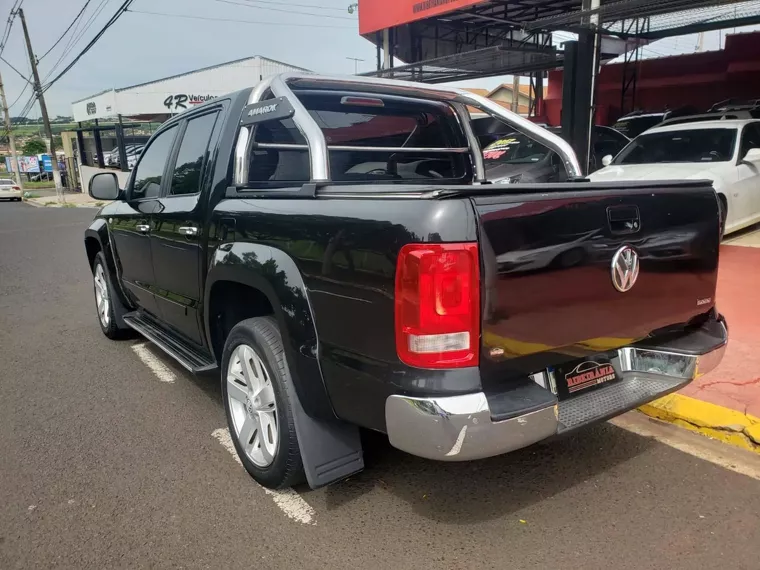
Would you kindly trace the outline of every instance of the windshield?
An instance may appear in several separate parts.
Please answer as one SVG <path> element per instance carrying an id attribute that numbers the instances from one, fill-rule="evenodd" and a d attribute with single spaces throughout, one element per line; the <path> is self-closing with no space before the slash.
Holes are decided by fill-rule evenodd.
<path id="1" fill-rule="evenodd" d="M 483 152 L 485 167 L 487 168 L 503 164 L 522 164 L 538 162 L 545 158 L 550 151 L 547 147 L 533 140 L 522 134 L 515 132 L 504 136 L 500 139 L 486 146 Z"/>
<path id="2" fill-rule="evenodd" d="M 614 129 L 624 134 L 629 138 L 633 138 L 637 136 L 650 128 L 655 126 L 662 122 L 664 118 L 664 114 L 657 114 L 653 115 L 629 117 L 619 119 L 613 126 Z"/>
<path id="3" fill-rule="evenodd" d="M 736 138 L 736 130 L 727 128 L 711 128 L 705 129 L 681 130 L 640 135 L 615 158 L 613 164 L 683 163 L 700 162 L 722 162 L 731 160 L 733 154 Z"/>

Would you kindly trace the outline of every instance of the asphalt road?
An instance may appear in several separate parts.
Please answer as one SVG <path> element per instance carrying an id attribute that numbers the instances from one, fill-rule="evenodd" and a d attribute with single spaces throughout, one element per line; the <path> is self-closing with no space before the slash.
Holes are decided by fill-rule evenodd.
<path id="1" fill-rule="evenodd" d="M 132 348 L 139 340 L 112 342 L 103 337 L 97 324 L 90 276 L 81 236 L 95 210 L 36 208 L 22 204 L 0 202 L 0 568 L 332 568 L 384 568 L 617 569 L 758 569 L 760 557 L 760 482 L 607 423 L 565 439 L 501 457 L 470 464 L 440 464 L 398 453 L 377 435 L 366 439 L 366 471 L 346 482 L 316 492 L 301 488 L 296 491 L 313 508 L 311 525 L 286 517 L 288 496 L 268 494 L 254 483 L 212 433 L 225 425 L 217 380 L 190 377 L 161 356 L 167 374 L 157 376 Z"/>

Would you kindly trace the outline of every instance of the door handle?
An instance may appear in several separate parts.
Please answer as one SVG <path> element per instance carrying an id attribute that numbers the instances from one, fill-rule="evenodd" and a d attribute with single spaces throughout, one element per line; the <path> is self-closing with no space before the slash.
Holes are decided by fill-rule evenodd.
<path id="1" fill-rule="evenodd" d="M 193 226 L 183 226 L 178 229 L 179 233 L 186 236 L 197 236 L 198 234 L 198 228 Z"/>
<path id="2" fill-rule="evenodd" d="M 136 228 L 139 232 L 146 234 L 150 232 L 150 225 L 148 224 L 138 224 L 137 223 Z"/>

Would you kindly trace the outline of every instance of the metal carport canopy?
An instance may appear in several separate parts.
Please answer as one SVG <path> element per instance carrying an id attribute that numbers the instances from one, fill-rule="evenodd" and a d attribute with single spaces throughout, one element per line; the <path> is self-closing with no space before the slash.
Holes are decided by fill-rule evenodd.
<path id="1" fill-rule="evenodd" d="M 649 17 L 662 16 L 653 21 L 649 31 L 638 36 L 651 39 L 760 23 L 760 2 L 753 0 L 602 0 L 597 10 L 584 10 L 582 0 L 398 0 L 391 2 L 384 0 L 359 0 L 359 19 L 360 33 L 372 41 L 374 33 L 385 29 L 416 23 L 461 29 L 470 28 L 473 34 L 486 29 L 496 30 L 502 27 L 532 31 L 572 30 L 589 26 L 590 16 L 598 13 L 605 33 L 628 36 L 618 24 L 624 20 Z"/>

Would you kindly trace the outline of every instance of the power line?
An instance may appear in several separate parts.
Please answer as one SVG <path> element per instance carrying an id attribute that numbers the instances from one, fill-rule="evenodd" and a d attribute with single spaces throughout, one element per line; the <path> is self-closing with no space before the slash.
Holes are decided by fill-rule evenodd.
<path id="1" fill-rule="evenodd" d="M 21 72 L 9 62 L 4 58 L 0 55 L 0 61 L 2 61 L 5 63 L 23 79 L 29 83 L 29 79 Z"/>
<path id="2" fill-rule="evenodd" d="M 85 4 L 68 27 L 66 29 L 50 48 L 37 60 L 40 61 L 52 51 L 62 40 L 68 33 L 74 25 L 79 19 L 82 15 L 92 0 L 86 0 Z"/>
<path id="3" fill-rule="evenodd" d="M 343 12 L 347 12 L 347 8 L 327 7 L 314 4 L 298 4 L 290 3 L 284 4 L 281 2 L 276 2 L 268 0 L 244 0 L 245 2 L 249 2 L 257 4 L 264 4 L 281 6 L 286 7 L 300 7 L 313 9 L 328 10 L 335 10 Z"/>
<path id="4" fill-rule="evenodd" d="M 128 8 L 134 0 L 125 0 L 119 7 L 109 20 L 104 26 L 76 57 L 57 75 L 44 86 L 43 90 L 46 91 L 48 89 L 71 69 L 75 66 L 78 61 L 90 50 L 105 33 L 119 18 Z"/>
<path id="5" fill-rule="evenodd" d="M 110 0 L 101 0 L 100 4 L 94 10 L 85 23 L 81 30 L 78 28 L 82 24 L 83 18 L 78 19 L 73 31 L 61 54 L 56 62 L 47 73 L 43 79 L 43 82 L 47 81 L 50 76 L 52 76 L 55 71 L 66 57 L 73 49 L 97 18 Z"/>
<path id="6" fill-rule="evenodd" d="M 315 28 L 328 28 L 335 29 L 354 30 L 353 26 L 324 25 L 316 24 L 304 24 L 285 22 L 266 22 L 245 20 L 226 18 L 217 18 L 201 16 L 197 16 L 184 14 L 176 14 L 136 10 L 131 9 L 127 11 L 132 14 L 142 14 L 167 17 L 192 19 L 206 21 L 214 21 L 234 23 L 241 23 L 258 25 L 277 26 L 293 26 Z"/>
<path id="7" fill-rule="evenodd" d="M 36 101 L 36 93 L 33 92 L 32 94 L 25 104 L 19 116 L 23 117 L 27 117 L 27 116 L 31 111 Z"/>
<path id="8" fill-rule="evenodd" d="M 7 42 L 9 38 L 13 23 L 15 19 L 17 12 L 24 0 L 14 0 L 14 4 L 11 8 L 4 32 L 0 41 L 0 55 L 4 50 Z"/>
<path id="9" fill-rule="evenodd" d="M 249 3 L 243 3 L 226 0 L 215 0 L 218 2 L 234 5 L 243 6 L 249 8 L 278 12 L 286 13 L 291 15 L 295 14 L 321 18 L 328 18 L 346 20 L 356 22 L 356 18 L 341 16 L 337 16 L 325 14 L 317 14 L 285 9 L 271 8 L 253 5 Z"/>
<path id="10" fill-rule="evenodd" d="M 26 91 L 30 84 L 30 82 L 27 82 L 19 95 L 9 107 L 9 109 L 15 106 L 21 98 Z"/>

